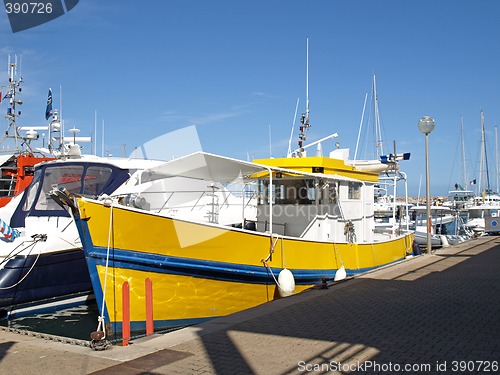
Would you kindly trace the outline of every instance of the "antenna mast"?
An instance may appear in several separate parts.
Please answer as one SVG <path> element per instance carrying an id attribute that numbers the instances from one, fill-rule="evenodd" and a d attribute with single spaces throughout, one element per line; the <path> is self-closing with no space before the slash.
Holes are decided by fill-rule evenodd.
<path id="1" fill-rule="evenodd" d="M 297 98 L 296 106 L 295 110 L 294 117 L 292 124 L 290 137 L 289 139 L 287 156 L 290 158 L 292 153 L 291 146 L 293 135 L 295 125 L 297 114 L 299 102 L 299 98 Z"/>
<path id="2" fill-rule="evenodd" d="M 18 97 L 22 90 L 20 86 L 23 81 L 22 77 L 17 78 L 17 71 L 18 59 L 16 54 L 14 57 L 14 62 L 11 61 L 11 57 L 9 54 L 8 59 L 8 84 L 0 87 L 7 88 L 7 92 L 2 99 L 9 99 L 9 107 L 7 110 L 6 120 L 10 122 L 6 132 L 1 142 L 2 143 L 5 138 L 13 138 L 15 143 L 14 152 L 21 152 L 21 146 L 25 145 L 28 152 L 32 152 L 29 142 L 32 139 L 27 137 L 26 139 L 20 136 L 19 131 L 20 130 L 17 125 L 17 118 L 22 114 L 15 106 L 21 106 L 23 102 Z M 10 134 L 11 127 L 13 130 L 13 134 Z M 20 146 L 19 142 L 22 140 L 24 141 Z"/>
<path id="3" fill-rule="evenodd" d="M 299 150 L 303 150 L 303 143 L 306 139 L 306 135 L 305 132 L 310 128 L 309 117 L 309 90 L 308 85 L 309 81 L 309 77 L 308 73 L 309 69 L 309 40 L 307 37 L 306 42 L 306 111 L 302 114 L 300 122 L 301 122 L 301 126 L 299 128 L 300 131 L 298 144 Z M 301 152 L 299 151 L 299 157 Z"/>

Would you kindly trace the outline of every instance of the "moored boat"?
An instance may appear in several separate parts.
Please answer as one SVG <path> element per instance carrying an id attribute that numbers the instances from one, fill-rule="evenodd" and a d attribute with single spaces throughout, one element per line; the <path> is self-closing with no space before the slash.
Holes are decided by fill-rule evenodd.
<path id="1" fill-rule="evenodd" d="M 412 252 L 413 236 L 410 232 L 375 234 L 373 205 L 374 187 L 378 180 L 378 173 L 356 169 L 341 159 L 320 156 L 255 160 L 251 163 L 204 153 L 195 153 L 141 173 L 141 181 L 150 185 L 143 189 L 138 185 L 132 189 L 135 198 L 147 203 L 147 209 L 127 206 L 130 195 L 122 188 L 119 194 L 100 201 L 86 198 L 64 199 L 73 209 L 87 261 L 96 298 L 108 335 L 120 334 L 126 327 L 125 317 L 130 316 L 132 330 L 145 329 L 148 311 L 154 310 L 154 327 L 159 330 L 169 327 L 190 324 L 239 311 L 312 286 L 362 272 L 403 259 Z M 210 189 L 205 193 L 210 194 L 214 186 L 226 189 L 227 199 L 209 207 L 208 215 L 186 216 L 167 202 L 175 192 L 154 190 L 173 176 L 203 181 Z M 228 186 L 236 183 L 243 189 L 238 193 Z M 249 190 L 256 193 L 256 199 L 245 199 Z M 223 221 L 232 216 L 236 221 Z"/>
<path id="2" fill-rule="evenodd" d="M 0 210 L 0 219 L 17 234 L 11 238 L 3 238 L 0 242 L 0 314 L 8 318 L 42 311 L 49 306 L 55 310 L 68 304 L 80 303 L 88 299 L 92 289 L 77 229 L 69 213 L 50 198 L 49 192 L 55 187 L 90 197 L 95 197 L 101 194 L 110 194 L 126 181 L 139 168 L 148 168 L 160 162 L 121 158 L 105 158 L 89 155 L 83 155 L 78 158 L 54 160 L 36 165 L 33 180 L 26 190 L 15 198 Z"/>
<path id="3" fill-rule="evenodd" d="M 0 317 L 9 319 L 46 311 L 53 311 L 88 300 L 92 294 L 92 288 L 77 228 L 69 213 L 50 198 L 49 193 L 55 187 L 88 197 L 96 197 L 102 194 L 110 194 L 127 181 L 138 170 L 147 169 L 165 162 L 151 159 L 104 157 L 82 153 L 80 143 L 92 141 L 91 137 L 77 137 L 78 129 L 69 129 L 72 136 L 64 138 L 58 109 L 52 110 L 52 97 L 50 89 L 45 117 L 49 124 L 45 128 L 49 136 L 47 148 L 43 145 L 42 151 L 53 156 L 49 158 L 38 158 L 33 156 L 35 148 L 31 144 L 37 137 L 33 126 L 28 129 L 29 137 L 21 137 L 18 132 L 23 129 L 16 126 L 16 118 L 19 114 L 14 108 L 20 101 L 16 95 L 20 81 L 13 79 L 15 65 L 10 64 L 12 75 L 10 80 L 9 103 L 11 107 L 8 118 L 11 123 L 4 139 L 18 141 L 27 147 L 27 151 L 1 159 L 9 168 L 2 167 L 2 177 L 9 176 L 9 180 L 3 179 L 1 187 L 16 194 L 2 197 L 5 204 L 0 210 L 0 261 Z"/>

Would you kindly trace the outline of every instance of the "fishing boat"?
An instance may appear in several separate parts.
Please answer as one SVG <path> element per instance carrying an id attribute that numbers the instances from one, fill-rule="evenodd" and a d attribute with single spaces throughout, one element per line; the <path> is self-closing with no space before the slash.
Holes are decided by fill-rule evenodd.
<path id="1" fill-rule="evenodd" d="M 47 127 L 37 127 L 33 126 L 29 127 L 18 126 L 18 120 L 21 115 L 19 108 L 23 103 L 20 97 L 22 90 L 21 83 L 22 85 L 23 79 L 17 75 L 17 56 L 12 61 L 9 55 L 8 64 L 8 84 L 0 87 L 0 104 L 7 101 L 8 105 L 6 116 L 8 123 L 7 127 L 0 142 L 0 207 L 4 206 L 15 196 L 21 193 L 32 182 L 34 171 L 34 165 L 41 162 L 54 159 L 54 156 L 49 153 L 43 153 L 33 148 L 31 142 L 39 138 L 37 130 L 44 129 Z M 27 131 L 24 135 L 21 132 Z"/>
<path id="2" fill-rule="evenodd" d="M 207 216 L 184 218 L 182 213 L 167 203 L 176 192 L 142 189 L 138 184 L 133 194 L 147 204 L 148 209 L 140 209 L 126 204 L 130 197 L 124 190 L 103 200 L 80 197 L 75 200 L 61 198 L 71 206 L 77 223 L 99 308 L 102 312 L 108 335 L 122 333 L 124 316 L 130 316 L 132 331 L 146 327 L 148 303 L 154 312 L 154 328 L 159 329 L 195 323 L 255 306 L 294 292 L 299 292 L 318 284 L 361 273 L 403 259 L 412 252 L 413 236 L 410 232 L 387 234 L 374 234 L 373 191 L 379 174 L 357 170 L 340 159 L 320 156 L 293 158 L 259 159 L 251 163 L 206 153 L 196 153 L 143 172 L 141 180 L 161 187 L 161 181 L 176 177 L 202 180 L 210 189 L 205 193 L 210 196 L 213 186 L 228 188 L 230 205 L 223 202 L 211 206 Z M 227 187 L 233 184 L 255 189 L 256 199 L 246 199 L 245 189 L 237 193 Z M 213 220 L 215 211 L 218 218 L 233 217 L 236 221 Z"/>
<path id="3" fill-rule="evenodd" d="M 300 118 L 297 150 L 291 151 L 291 135 L 287 157 L 259 159 L 250 162 L 204 152 L 196 152 L 139 172 L 114 193 L 99 199 L 84 197 L 56 189 L 50 193 L 57 202 L 70 208 L 78 228 L 100 315 L 97 330 L 91 334 L 93 348 L 101 348 L 106 340 L 128 340 L 132 332 L 147 334 L 165 329 L 193 324 L 226 315 L 296 293 L 318 285 L 326 286 L 330 283 L 404 259 L 413 253 L 413 232 L 403 229 L 381 233 L 375 233 L 374 206 L 374 190 L 379 181 L 379 169 L 356 167 L 349 158 L 349 149 L 337 148 L 324 157 L 322 143 L 339 136 L 335 133 L 306 146 L 306 134 L 310 128 L 309 117 L 308 78 L 306 78 L 306 110 Z M 399 171 L 399 160 L 395 156 L 385 159 L 384 171 Z M 181 180 L 177 189 L 171 189 L 171 181 Z M 316 152 L 308 150 L 316 144 Z"/>
<path id="4" fill-rule="evenodd" d="M 349 150 L 337 148 L 324 157 L 320 141 L 305 145 L 306 133 L 310 127 L 308 103 L 301 119 L 298 148 L 283 158 L 260 159 L 249 162 L 203 152 L 197 152 L 137 173 L 133 178 L 114 193 L 101 199 L 83 197 L 56 189 L 50 194 L 61 204 L 70 207 L 79 231 L 100 315 L 98 329 L 92 336 L 96 347 L 103 340 L 129 336 L 131 332 L 159 330 L 192 324 L 226 315 L 302 291 L 319 284 L 323 285 L 404 259 L 413 252 L 413 233 L 406 229 L 376 234 L 374 215 L 374 190 L 379 181 L 379 173 L 369 168 L 356 168 L 349 159 Z M 386 159 L 385 170 L 399 171 L 399 158 Z M 174 178 L 185 182 L 178 189 L 168 190 L 169 184 Z M 317 145 L 316 152 L 308 156 L 310 145 Z M 336 137 L 336 133 L 322 139 L 327 140 Z M 140 205 L 129 204 L 139 201 Z"/>

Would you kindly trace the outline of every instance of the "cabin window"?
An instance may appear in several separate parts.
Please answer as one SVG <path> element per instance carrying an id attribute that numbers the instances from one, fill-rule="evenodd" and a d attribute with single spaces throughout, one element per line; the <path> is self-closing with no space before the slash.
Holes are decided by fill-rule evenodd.
<path id="1" fill-rule="evenodd" d="M 48 193 L 54 189 L 66 189 L 70 192 L 80 194 L 81 192 L 81 183 L 83 171 L 83 166 L 63 166 L 61 167 L 54 167 L 46 170 L 42 188 L 35 207 L 36 210 L 59 210 L 60 206 L 55 201 L 51 199 Z"/>
<path id="2" fill-rule="evenodd" d="M 111 168 L 98 166 L 92 166 L 87 169 L 85 174 L 83 190 L 83 195 L 88 196 L 97 196 L 102 190 L 108 181 L 112 173 Z"/>
<path id="3" fill-rule="evenodd" d="M 362 184 L 357 182 L 348 182 L 348 199 L 354 199 L 358 200 L 361 199 L 361 188 Z"/>
<path id="4" fill-rule="evenodd" d="M 313 179 L 302 179 L 290 178 L 288 179 L 277 179 L 273 180 L 273 184 L 270 189 L 269 180 L 261 180 L 259 184 L 259 204 L 269 204 L 269 197 L 272 197 L 274 204 L 313 204 L 316 200 L 316 187 Z"/>
<path id="5" fill-rule="evenodd" d="M 318 195 L 320 204 L 337 204 L 337 184 L 333 181 L 328 181 L 320 180 L 318 183 Z"/>
<path id="6" fill-rule="evenodd" d="M 36 182 L 32 183 L 27 190 L 26 194 L 26 198 L 23 209 L 27 212 L 31 207 L 35 199 L 38 189 L 40 182 L 40 180 L 36 180 Z"/>

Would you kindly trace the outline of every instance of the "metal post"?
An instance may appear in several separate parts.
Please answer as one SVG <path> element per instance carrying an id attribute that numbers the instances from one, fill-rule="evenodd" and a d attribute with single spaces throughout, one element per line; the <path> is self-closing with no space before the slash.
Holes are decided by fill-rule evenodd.
<path id="1" fill-rule="evenodd" d="M 428 137 L 430 133 L 434 130 L 435 126 L 435 120 L 428 116 L 424 116 L 419 120 L 418 127 L 421 132 L 425 135 L 425 148 L 426 170 L 426 196 L 427 236 L 427 254 L 432 254 L 431 234 L 432 226 L 431 222 L 430 205 L 430 183 L 429 160 L 429 154 Z"/>
<path id="2" fill-rule="evenodd" d="M 430 188 L 429 153 L 429 147 L 428 142 L 429 135 L 425 133 L 425 147 L 426 169 L 426 199 L 427 233 L 427 254 L 431 254 L 432 249 L 431 238 L 432 225 L 431 221 L 430 204 Z"/>

